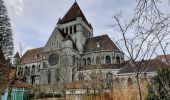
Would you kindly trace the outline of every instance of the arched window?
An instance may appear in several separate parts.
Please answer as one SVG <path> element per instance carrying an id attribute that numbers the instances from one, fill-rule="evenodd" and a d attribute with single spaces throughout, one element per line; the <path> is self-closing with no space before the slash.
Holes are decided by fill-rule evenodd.
<path id="1" fill-rule="evenodd" d="M 57 68 L 55 72 L 56 76 L 56 81 L 59 82 L 60 80 L 60 70 L 58 69 Z"/>
<path id="2" fill-rule="evenodd" d="M 116 63 L 119 64 L 120 64 L 120 57 L 118 56 L 116 56 Z"/>
<path id="3" fill-rule="evenodd" d="M 110 56 L 106 56 L 105 61 L 106 59 L 106 64 L 111 64 L 111 60 Z"/>
<path id="4" fill-rule="evenodd" d="M 129 77 L 127 80 L 128 85 L 132 85 L 132 79 Z"/>
<path id="5" fill-rule="evenodd" d="M 99 56 L 97 57 L 96 58 L 96 64 L 101 64 L 101 60 Z"/>
<path id="6" fill-rule="evenodd" d="M 89 58 L 91 57 L 87 58 L 87 65 L 90 65 L 91 63 L 91 59 Z"/>
<path id="7" fill-rule="evenodd" d="M 35 65 L 32 66 L 32 72 L 31 70 L 32 75 L 35 75 Z"/>
<path id="8" fill-rule="evenodd" d="M 84 75 L 85 74 L 81 73 L 78 75 L 78 79 L 81 81 L 85 80 L 84 79 Z"/>
<path id="9" fill-rule="evenodd" d="M 51 82 L 51 70 L 49 68 L 48 73 L 48 84 L 52 83 Z"/>
<path id="10" fill-rule="evenodd" d="M 109 71 L 106 75 L 107 85 L 107 87 L 112 87 L 113 83 L 113 74 L 110 72 Z"/>
<path id="11" fill-rule="evenodd" d="M 86 59 L 84 57 L 83 62 L 83 66 L 86 66 Z"/>

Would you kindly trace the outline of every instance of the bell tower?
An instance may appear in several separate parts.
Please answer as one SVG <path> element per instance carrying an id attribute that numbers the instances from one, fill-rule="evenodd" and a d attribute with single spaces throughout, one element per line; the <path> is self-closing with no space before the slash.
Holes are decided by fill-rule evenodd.
<path id="1" fill-rule="evenodd" d="M 89 38 L 93 36 L 93 29 L 92 25 L 88 22 L 79 6 L 76 1 L 74 3 L 64 16 L 63 18 L 58 20 L 57 27 L 71 37 L 75 44 L 76 44 L 77 48 L 78 49 L 80 53 L 82 53 L 84 45 L 85 45 L 85 41 Z"/>

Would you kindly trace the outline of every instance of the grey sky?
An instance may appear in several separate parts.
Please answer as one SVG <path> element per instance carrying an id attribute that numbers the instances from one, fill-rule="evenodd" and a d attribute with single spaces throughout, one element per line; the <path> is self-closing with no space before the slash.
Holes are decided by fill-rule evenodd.
<path id="1" fill-rule="evenodd" d="M 19 43 L 22 43 L 23 48 L 24 46 L 24 51 L 31 48 L 35 48 L 44 46 L 51 34 L 59 18 L 59 17 L 63 17 L 67 10 L 71 7 L 75 0 L 5 0 L 8 9 L 8 13 L 10 17 L 11 20 L 14 37 L 15 45 L 15 52 L 19 50 Z M 132 12 L 133 8 L 135 4 L 135 0 L 77 0 L 78 3 L 83 12 L 87 19 L 93 26 L 94 32 L 94 36 L 100 35 L 103 34 L 107 34 L 112 38 L 117 37 L 113 34 L 115 33 L 114 29 L 110 28 L 109 25 L 113 24 L 113 17 L 112 19 L 113 14 L 117 13 L 121 11 L 127 16 L 129 16 Z"/>
<path id="2" fill-rule="evenodd" d="M 8 10 L 9 15 L 11 20 L 14 37 L 15 45 L 15 51 L 19 51 L 19 43 L 22 43 L 25 52 L 26 49 L 39 47 L 44 46 L 47 41 L 57 22 L 59 17 L 63 17 L 64 15 L 74 2 L 74 0 L 5 0 Z M 135 0 L 84 0 L 77 0 L 77 1 L 79 5 L 89 22 L 93 25 L 94 31 L 94 36 L 103 34 L 107 34 L 111 37 L 114 37 L 114 33 L 113 29 L 109 28 L 109 25 L 111 25 L 113 20 L 112 15 L 120 11 L 126 12 L 127 14 L 131 12 L 134 4 Z"/>

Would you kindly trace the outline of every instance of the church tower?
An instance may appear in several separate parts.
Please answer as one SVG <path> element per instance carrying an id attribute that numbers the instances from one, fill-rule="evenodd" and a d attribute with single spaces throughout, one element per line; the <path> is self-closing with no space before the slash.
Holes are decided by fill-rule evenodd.
<path id="1" fill-rule="evenodd" d="M 82 53 L 85 43 L 85 41 L 89 38 L 93 36 L 93 29 L 92 25 L 88 22 L 80 8 L 76 1 L 74 3 L 68 11 L 64 16 L 63 18 L 58 20 L 57 27 L 71 37 L 74 42 L 76 44 L 78 51 L 79 49 L 80 54 Z"/>

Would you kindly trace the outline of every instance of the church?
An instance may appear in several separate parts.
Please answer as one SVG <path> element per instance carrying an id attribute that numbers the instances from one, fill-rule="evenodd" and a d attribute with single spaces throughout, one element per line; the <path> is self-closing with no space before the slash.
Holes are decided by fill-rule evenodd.
<path id="1" fill-rule="evenodd" d="M 25 53 L 21 58 L 17 52 L 14 57 L 13 62 L 17 69 L 16 74 L 19 79 L 23 79 L 27 83 L 34 85 L 46 85 L 48 86 L 56 84 L 60 85 L 66 83 L 64 82 L 70 83 L 76 81 L 81 81 L 90 80 L 92 75 L 102 73 L 100 78 L 105 79 L 106 86 L 111 88 L 113 79 L 120 77 L 125 77 L 126 75 L 126 80 L 131 81 L 130 77 L 135 77 L 134 72 L 130 70 L 129 66 L 125 60 L 124 62 L 124 54 L 109 37 L 109 36 L 105 34 L 98 36 L 93 36 L 93 28 L 91 24 L 87 20 L 85 16 L 79 6 L 77 2 L 74 3 L 67 12 L 63 18 L 59 18 L 58 22 L 57 22 L 55 27 L 44 47 L 41 47 L 28 50 Z M 150 67 L 154 65 L 147 65 L 150 69 L 144 70 L 151 75 L 156 75 L 156 67 Z M 150 61 L 154 63 L 162 63 L 157 60 Z M 96 69 L 98 72 L 96 74 Z"/>

